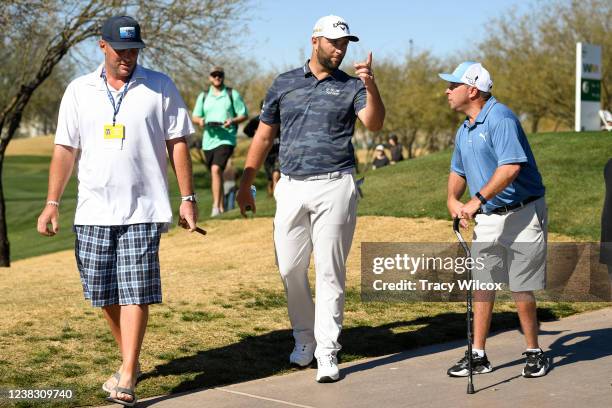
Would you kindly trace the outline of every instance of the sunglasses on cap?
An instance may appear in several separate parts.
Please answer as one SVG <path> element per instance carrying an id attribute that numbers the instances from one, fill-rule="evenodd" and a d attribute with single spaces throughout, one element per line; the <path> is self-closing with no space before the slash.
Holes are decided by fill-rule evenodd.
<path id="1" fill-rule="evenodd" d="M 222 72 L 215 71 L 210 74 L 211 77 L 224 78 L 224 73 Z"/>

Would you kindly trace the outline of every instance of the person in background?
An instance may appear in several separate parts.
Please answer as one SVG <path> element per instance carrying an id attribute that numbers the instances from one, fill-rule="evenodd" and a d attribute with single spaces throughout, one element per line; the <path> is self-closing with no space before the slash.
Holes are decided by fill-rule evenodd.
<path id="1" fill-rule="evenodd" d="M 390 159 L 390 163 L 393 164 L 404 160 L 403 153 L 403 146 L 398 142 L 398 138 L 395 134 L 391 134 L 388 140 L 391 157 Z"/>
<path id="2" fill-rule="evenodd" d="M 281 174 L 280 169 L 279 157 L 280 141 L 280 132 L 275 136 L 273 145 L 265 159 L 264 168 L 268 180 L 267 191 L 269 196 L 273 195 L 276 185 L 280 179 Z M 254 137 L 260 121 L 260 116 L 259 114 L 248 122 L 243 131 L 250 138 Z M 263 100 L 261 103 L 261 107 L 263 107 Z"/>
<path id="3" fill-rule="evenodd" d="M 607 265 L 610 283 L 610 295 L 612 299 L 612 157 L 605 166 L 604 171 L 605 193 L 604 205 L 602 210 L 601 225 L 600 256 L 600 263 Z"/>
<path id="4" fill-rule="evenodd" d="M 235 192 L 237 189 L 237 172 L 233 165 L 233 160 L 230 158 L 225 169 L 223 173 L 223 180 L 224 202 L 224 210 L 227 211 L 231 210 L 235 208 Z"/>
<path id="5" fill-rule="evenodd" d="M 390 164 L 390 162 L 384 150 L 384 146 L 382 144 L 378 144 L 375 149 L 374 156 L 372 164 L 372 169 L 374 170 L 379 168 L 384 167 Z"/>
<path id="6" fill-rule="evenodd" d="M 203 92 L 198 95 L 192 114 L 193 121 L 204 129 L 202 145 L 207 165 L 211 175 L 211 187 L 213 200 L 211 213 L 211 217 L 215 217 L 224 212 L 223 173 L 236 145 L 237 125 L 247 120 L 247 109 L 241 96 L 235 89 L 225 86 L 225 73 L 222 67 L 217 66 L 211 69 L 208 79 L 211 85 L 208 90 Z"/>

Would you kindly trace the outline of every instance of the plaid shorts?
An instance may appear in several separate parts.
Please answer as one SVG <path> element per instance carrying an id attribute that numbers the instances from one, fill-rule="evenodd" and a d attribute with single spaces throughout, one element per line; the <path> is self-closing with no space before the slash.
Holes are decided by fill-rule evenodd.
<path id="1" fill-rule="evenodd" d="M 122 305 L 162 303 L 159 259 L 158 254 L 161 234 L 165 227 L 164 223 L 146 223 L 117 226 L 74 225 L 76 234 L 75 253 L 85 298 L 91 300 L 92 306 L 99 307 L 118 304 Z"/>

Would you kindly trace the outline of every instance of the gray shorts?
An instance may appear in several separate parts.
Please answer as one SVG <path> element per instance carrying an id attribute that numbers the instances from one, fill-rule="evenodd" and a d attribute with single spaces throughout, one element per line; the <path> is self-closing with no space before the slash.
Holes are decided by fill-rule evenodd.
<path id="1" fill-rule="evenodd" d="M 473 279 L 486 283 L 506 283 L 512 292 L 529 291 L 545 289 L 546 285 L 547 220 L 547 211 L 545 199 L 541 198 L 521 208 L 502 214 L 480 214 L 476 216 L 476 220 L 471 253 L 476 262 L 472 271 Z"/>

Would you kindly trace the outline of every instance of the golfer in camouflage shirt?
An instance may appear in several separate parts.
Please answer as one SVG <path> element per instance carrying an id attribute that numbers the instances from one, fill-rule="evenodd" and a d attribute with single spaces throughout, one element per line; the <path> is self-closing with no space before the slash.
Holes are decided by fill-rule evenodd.
<path id="1" fill-rule="evenodd" d="M 317 382 L 330 382 L 340 379 L 336 356 L 341 347 L 338 340 L 343 320 L 346 262 L 352 241 L 356 220 L 357 194 L 354 177 L 355 166 L 354 151 L 351 141 L 357 116 L 369 130 L 376 131 L 382 128 L 385 110 L 371 70 L 372 60 L 371 52 L 365 62 L 354 64 L 356 79 L 338 69 L 345 55 L 349 41 L 358 41 L 357 36 L 351 35 L 346 21 L 336 16 L 325 16 L 316 23 L 311 40 L 312 54 L 304 66 L 282 74 L 273 83 L 267 94 L 261 116 L 261 121 L 248 154 L 238 200 L 243 215 L 248 206 L 255 212 L 255 203 L 249 192 L 249 187 L 273 142 L 275 134 L 280 130 L 281 137 L 280 152 L 281 179 L 275 190 L 277 208 L 274 223 L 274 237 L 278 266 L 286 290 L 289 314 L 296 345 L 290 356 L 290 362 L 299 366 L 308 366 L 315 356 L 318 364 Z M 316 305 L 312 298 L 307 274 L 310 257 L 313 250 L 315 255 L 316 285 Z"/>

